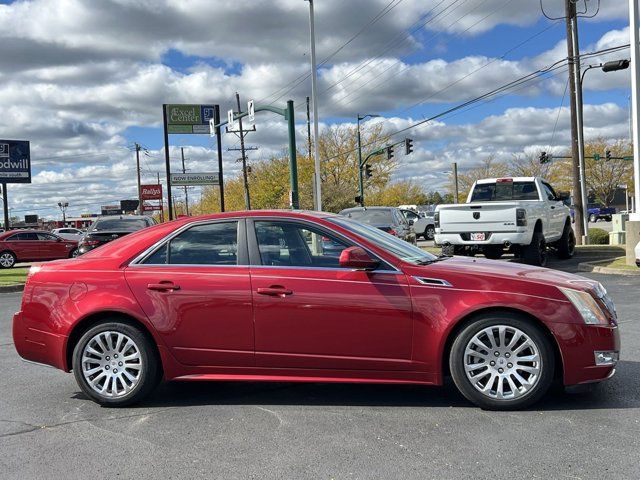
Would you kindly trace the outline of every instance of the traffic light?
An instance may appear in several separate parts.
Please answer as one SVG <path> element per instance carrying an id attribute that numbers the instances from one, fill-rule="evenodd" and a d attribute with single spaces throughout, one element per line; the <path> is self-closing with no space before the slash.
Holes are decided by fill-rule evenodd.
<path id="1" fill-rule="evenodd" d="M 611 152 L 610 150 L 606 150 L 605 153 L 605 157 L 606 161 L 610 161 L 611 159 Z"/>
<path id="2" fill-rule="evenodd" d="M 408 155 L 413 152 L 413 140 L 409 138 L 405 138 L 405 154 Z"/>
<path id="3" fill-rule="evenodd" d="M 362 197 L 358 195 L 359 196 L 355 196 L 354 200 L 356 201 L 354 202 L 361 205 L 362 203 Z"/>
<path id="4" fill-rule="evenodd" d="M 597 154 L 597 153 L 593 155 L 593 159 L 596 161 L 599 161 L 601 159 L 600 154 Z"/>
<path id="5" fill-rule="evenodd" d="M 394 146 L 392 145 L 387 147 L 387 159 L 389 160 L 393 158 L 394 156 Z"/>
<path id="6" fill-rule="evenodd" d="M 370 165 L 367 164 L 365 167 L 365 174 L 366 178 L 371 178 L 373 175 L 372 169 Z"/>
<path id="7" fill-rule="evenodd" d="M 547 152 L 543 151 L 540 153 L 539 162 L 540 164 L 544 164 L 549 163 L 551 159 L 550 158 Z"/>

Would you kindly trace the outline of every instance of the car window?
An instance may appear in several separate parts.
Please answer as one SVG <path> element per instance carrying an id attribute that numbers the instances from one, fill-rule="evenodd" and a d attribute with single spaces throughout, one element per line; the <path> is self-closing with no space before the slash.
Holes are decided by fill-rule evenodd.
<path id="1" fill-rule="evenodd" d="M 551 186 L 545 182 L 542 182 L 545 197 L 550 198 L 556 199 L 558 198 L 555 192 Z"/>
<path id="2" fill-rule="evenodd" d="M 144 260 L 143 264 L 172 264 L 195 265 L 237 265 L 238 244 L 237 237 L 238 222 L 232 221 L 194 226 L 177 235 Z"/>
<path id="3" fill-rule="evenodd" d="M 393 214 L 391 209 L 368 209 L 364 210 L 358 210 L 348 211 L 344 213 L 345 216 L 366 224 L 373 225 L 390 225 L 394 223 L 393 218 Z"/>
<path id="4" fill-rule="evenodd" d="M 508 181 L 502 181 L 500 182 L 477 184 L 472 192 L 471 202 L 498 201 L 527 200 L 538 200 L 539 198 L 535 182 L 531 181 L 518 182 Z"/>
<path id="5" fill-rule="evenodd" d="M 401 210 L 402 214 L 404 215 L 406 219 L 411 220 L 416 220 L 420 217 L 417 214 L 411 211 L 405 210 Z"/>
<path id="6" fill-rule="evenodd" d="M 58 237 L 55 236 L 47 233 L 43 233 L 39 232 L 37 235 L 38 240 L 45 241 L 56 241 Z"/>
<path id="7" fill-rule="evenodd" d="M 350 246 L 342 240 L 334 236 L 313 227 L 292 222 L 264 221 L 257 221 L 254 225 L 262 265 L 275 266 L 313 267 L 340 268 L 339 261 L 340 255 L 344 249 Z"/>
<path id="8" fill-rule="evenodd" d="M 23 232 L 16 235 L 15 235 L 10 239 L 15 240 L 26 241 L 24 240 L 32 241 L 36 241 L 38 240 L 38 236 L 34 233 L 30 232 Z"/>

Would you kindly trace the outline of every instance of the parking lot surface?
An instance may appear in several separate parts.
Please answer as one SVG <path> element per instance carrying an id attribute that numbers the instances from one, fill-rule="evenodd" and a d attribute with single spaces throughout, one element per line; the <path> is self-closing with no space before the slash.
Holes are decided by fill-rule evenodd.
<path id="1" fill-rule="evenodd" d="M 0 477 L 4 479 L 54 478 L 255 478 L 312 479 L 427 478 L 510 478 L 589 478 L 640 479 L 640 323 L 636 298 L 640 289 L 640 278 L 586 274 L 606 285 L 617 305 L 622 339 L 621 361 L 616 376 L 590 393 L 569 395 L 557 390 L 531 409 L 520 412 L 491 412 L 478 409 L 462 398 L 451 384 L 444 387 L 262 383 L 172 383 L 161 386 L 149 401 L 134 408 L 108 409 L 99 407 L 82 394 L 70 374 L 20 361 L 14 349 L 11 336 L 11 314 L 19 308 L 20 294 L 0 294 Z"/>

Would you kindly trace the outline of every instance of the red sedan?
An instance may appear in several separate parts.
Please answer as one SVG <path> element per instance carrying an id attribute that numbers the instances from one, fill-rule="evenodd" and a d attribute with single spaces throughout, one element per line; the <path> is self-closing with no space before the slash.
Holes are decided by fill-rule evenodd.
<path id="1" fill-rule="evenodd" d="M 77 256 L 78 250 L 78 241 L 64 239 L 49 232 L 32 230 L 14 230 L 9 232 L 0 233 L 0 268 L 10 268 L 19 262 L 43 261 L 70 258 Z"/>
<path id="2" fill-rule="evenodd" d="M 600 283 L 562 272 L 497 261 L 452 257 L 437 257 L 370 226 L 333 214 L 284 211 L 251 211 L 187 218 L 135 232 L 71 261 L 58 261 L 31 268 L 21 306 L 12 323 L 16 349 L 23 358 L 73 372 L 81 389 L 98 403 L 111 406 L 129 405 L 146 397 L 161 380 L 227 380 L 371 383 L 440 385 L 449 373 L 464 396 L 485 409 L 519 409 L 540 399 L 555 379 L 568 386 L 601 381 L 613 375 L 620 347 L 615 308 Z M 323 250 L 328 238 L 332 247 Z"/>

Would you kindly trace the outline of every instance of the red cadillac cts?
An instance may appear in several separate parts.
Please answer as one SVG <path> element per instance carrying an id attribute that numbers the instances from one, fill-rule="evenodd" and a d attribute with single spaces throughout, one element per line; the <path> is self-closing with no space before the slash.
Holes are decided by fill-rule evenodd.
<path id="1" fill-rule="evenodd" d="M 540 399 L 554 380 L 570 385 L 598 382 L 613 376 L 620 345 L 614 305 L 598 282 L 556 271 L 510 263 L 454 257 L 437 257 L 375 228 L 334 214 L 285 211 L 251 211 L 187 218 L 145 229 L 114 241 L 73 260 L 60 260 L 30 269 L 20 310 L 14 315 L 13 334 L 16 348 L 23 358 L 73 372 L 82 391 L 101 405 L 124 406 L 144 399 L 161 380 L 231 380 L 370 383 L 440 385 L 449 373 L 463 396 L 486 409 L 519 409 Z"/>

